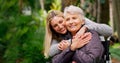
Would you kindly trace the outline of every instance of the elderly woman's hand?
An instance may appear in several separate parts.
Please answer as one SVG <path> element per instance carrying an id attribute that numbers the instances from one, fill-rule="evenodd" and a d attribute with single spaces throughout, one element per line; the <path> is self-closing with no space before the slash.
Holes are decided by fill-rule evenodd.
<path id="1" fill-rule="evenodd" d="M 71 43 L 67 41 L 69 40 L 62 40 L 58 45 L 58 49 L 61 50 L 65 50 L 70 44 Z"/>
<path id="2" fill-rule="evenodd" d="M 78 62 L 72 61 L 72 63 L 76 63 Z"/>
<path id="3" fill-rule="evenodd" d="M 75 51 L 76 49 L 80 48 L 89 43 L 89 42 L 92 37 L 90 32 L 84 34 L 80 37 L 74 38 L 72 39 L 71 50 Z"/>

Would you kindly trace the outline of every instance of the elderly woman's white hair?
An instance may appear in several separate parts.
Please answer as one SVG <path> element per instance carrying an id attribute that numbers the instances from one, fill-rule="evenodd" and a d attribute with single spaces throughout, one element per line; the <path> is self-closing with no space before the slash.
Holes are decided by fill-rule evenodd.
<path id="1" fill-rule="evenodd" d="M 67 7 L 65 7 L 64 11 L 64 15 L 65 17 L 67 13 L 73 14 L 77 14 L 81 15 L 81 16 L 84 20 L 84 13 L 82 9 L 76 6 L 71 5 Z"/>

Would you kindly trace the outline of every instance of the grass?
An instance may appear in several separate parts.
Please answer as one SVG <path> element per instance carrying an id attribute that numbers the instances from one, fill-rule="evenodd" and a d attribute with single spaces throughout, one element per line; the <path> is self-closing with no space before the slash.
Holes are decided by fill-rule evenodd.
<path id="1" fill-rule="evenodd" d="M 112 58 L 114 58 L 120 61 L 120 43 L 117 43 L 115 44 L 110 47 L 110 51 Z"/>

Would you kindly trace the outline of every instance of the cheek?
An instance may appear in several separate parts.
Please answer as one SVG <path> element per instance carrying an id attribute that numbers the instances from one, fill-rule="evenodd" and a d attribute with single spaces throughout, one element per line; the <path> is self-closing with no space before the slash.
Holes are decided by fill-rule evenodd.
<path id="1" fill-rule="evenodd" d="M 77 23 L 77 24 L 81 26 L 83 24 L 82 21 L 79 20 L 75 22 Z"/>
<path id="2" fill-rule="evenodd" d="M 82 22 L 80 21 L 78 21 L 77 20 L 76 25 L 78 29 L 81 28 L 82 24 Z"/>
<path id="3" fill-rule="evenodd" d="M 57 27 L 52 27 L 54 31 L 58 32 L 57 31 Z"/>
<path id="4" fill-rule="evenodd" d="M 67 21 L 65 24 L 66 28 L 68 25 Z"/>
<path id="5" fill-rule="evenodd" d="M 79 28 L 81 28 L 82 24 L 80 23 L 78 23 L 77 26 Z"/>
<path id="6" fill-rule="evenodd" d="M 66 22 L 63 22 L 62 25 L 65 26 L 66 24 Z"/>
<path id="7" fill-rule="evenodd" d="M 67 21 L 66 20 L 65 25 L 68 25 L 70 23 Z"/>

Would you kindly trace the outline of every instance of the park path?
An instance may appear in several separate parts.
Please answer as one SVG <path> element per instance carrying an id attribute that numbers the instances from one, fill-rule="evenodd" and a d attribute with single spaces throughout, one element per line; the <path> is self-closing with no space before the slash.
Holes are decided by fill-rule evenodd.
<path id="1" fill-rule="evenodd" d="M 120 60 L 118 60 L 114 58 L 112 58 L 112 63 L 120 63 Z"/>

